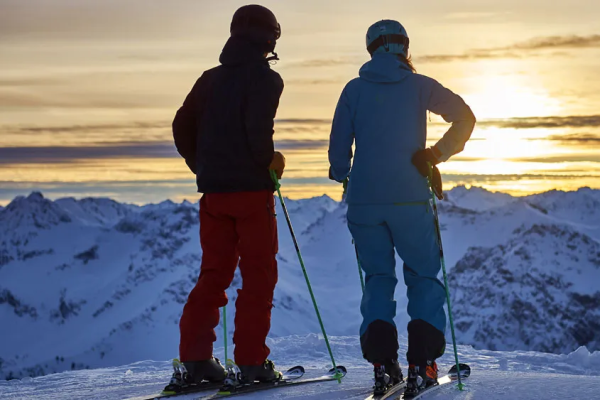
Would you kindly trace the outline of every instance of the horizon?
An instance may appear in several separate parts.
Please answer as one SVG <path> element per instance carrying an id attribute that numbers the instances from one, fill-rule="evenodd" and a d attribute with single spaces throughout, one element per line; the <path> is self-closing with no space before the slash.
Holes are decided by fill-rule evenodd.
<path id="1" fill-rule="evenodd" d="M 69 199 L 73 199 L 77 201 L 88 199 L 103 199 L 112 200 L 122 204 L 141 206 L 161 204 L 167 202 L 171 202 L 175 204 L 181 204 L 186 202 L 192 204 L 198 204 L 199 198 L 194 199 L 186 198 L 179 199 L 163 198 L 165 199 L 149 202 L 132 202 L 122 201 L 104 196 L 49 196 L 41 191 L 34 190 L 27 193 L 21 194 L 16 196 L 7 202 L 0 202 L 0 211 L 5 207 L 18 198 L 27 198 L 38 193 L 44 198 L 54 202 L 58 200 Z M 600 189 L 585 186 L 569 190 L 553 189 L 541 192 L 529 194 L 515 195 L 505 192 L 486 189 L 486 187 L 470 185 L 458 185 L 444 191 L 444 194 L 446 195 L 457 189 L 463 188 L 468 191 L 476 190 L 480 189 L 487 193 L 494 195 L 507 195 L 515 199 L 525 198 L 554 192 L 569 193 L 575 193 L 584 190 L 596 191 L 600 193 Z M 337 199 L 325 193 L 324 194 L 307 197 L 293 198 L 284 195 L 285 200 L 311 200 L 326 197 L 337 202 L 342 202 L 344 199 Z M 445 196 L 444 200 L 437 200 L 445 203 L 449 198 Z M 275 198 L 278 195 L 274 193 Z"/>
<path id="2" fill-rule="evenodd" d="M 272 68 L 281 74 L 286 84 L 274 129 L 276 148 L 285 154 L 289 164 L 281 184 L 284 197 L 307 198 L 325 194 L 339 201 L 343 188 L 327 179 L 327 148 L 331 117 L 342 89 L 368 58 L 363 38 L 369 25 L 382 18 L 398 19 L 409 32 L 412 56 L 418 72 L 433 77 L 464 98 L 479 120 L 466 150 L 440 166 L 446 190 L 458 185 L 472 185 L 521 197 L 554 189 L 570 191 L 581 187 L 600 188 L 600 3 L 588 0 L 550 5 L 540 0 L 525 2 L 510 0 L 501 4 L 491 1 L 441 1 L 399 5 L 391 0 L 381 0 L 376 5 L 350 0 L 341 8 L 333 1 L 281 2 L 271 0 L 259 2 L 275 12 L 283 28 L 276 50 L 282 59 Z M 150 3 L 140 0 L 93 2 L 58 0 L 53 2 L 6 0 L 0 6 L 0 133 L 0 205 L 7 205 L 14 197 L 38 191 L 49 197 L 108 197 L 126 203 L 146 204 L 168 199 L 198 201 L 194 178 L 174 149 L 170 129 L 172 118 L 201 72 L 214 66 L 228 36 L 232 13 L 246 1 L 224 0 L 220 2 L 177 0 L 167 3 Z M 433 114 L 427 129 L 429 146 L 450 126 Z"/>

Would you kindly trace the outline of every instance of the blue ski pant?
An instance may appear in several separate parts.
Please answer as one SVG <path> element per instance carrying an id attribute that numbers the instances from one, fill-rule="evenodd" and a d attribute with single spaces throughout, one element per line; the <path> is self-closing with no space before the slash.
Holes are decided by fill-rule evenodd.
<path id="1" fill-rule="evenodd" d="M 407 205 L 349 205 L 347 217 L 348 225 L 356 245 L 360 262 L 365 274 L 365 289 L 361 304 L 361 310 L 363 321 L 359 333 L 363 335 L 371 323 L 377 320 L 388 322 L 395 327 L 396 303 L 394 293 L 397 284 L 395 250 L 404 262 L 403 270 L 404 280 L 407 288 L 408 306 L 408 314 L 412 320 L 422 319 L 444 333 L 446 324 L 446 317 L 443 307 L 445 300 L 445 287 L 438 277 L 441 268 L 440 255 L 432 209 L 428 202 Z"/>

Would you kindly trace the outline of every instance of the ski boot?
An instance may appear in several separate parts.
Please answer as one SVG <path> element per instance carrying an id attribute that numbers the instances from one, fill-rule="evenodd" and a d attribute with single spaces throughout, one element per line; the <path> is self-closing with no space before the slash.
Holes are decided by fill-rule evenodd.
<path id="1" fill-rule="evenodd" d="M 164 387 L 162 394 L 165 395 L 174 395 L 179 393 L 190 386 L 191 381 L 189 377 L 188 373 L 183 363 L 182 363 L 177 359 L 173 359 L 172 364 L 174 371 L 170 380 L 169 384 Z"/>
<path id="2" fill-rule="evenodd" d="M 427 363 L 425 375 L 423 378 L 425 382 L 425 388 L 430 388 L 428 387 L 434 386 L 438 384 L 438 368 L 436 362 L 434 361 L 429 360 Z"/>
<path id="3" fill-rule="evenodd" d="M 397 360 L 391 360 L 383 364 L 374 364 L 374 373 L 375 377 L 374 392 L 375 395 L 380 395 L 386 393 L 388 389 L 402 381 L 403 377 L 400 366 Z"/>
<path id="4" fill-rule="evenodd" d="M 206 381 L 214 383 L 219 383 L 224 381 L 227 375 L 225 368 L 223 366 L 218 359 L 214 357 L 208 360 L 185 362 L 183 364 L 187 372 L 187 384 L 195 383 L 197 384 Z"/>
<path id="5" fill-rule="evenodd" d="M 270 382 L 274 382 L 280 380 L 283 376 L 281 372 L 277 371 L 273 362 L 267 359 L 264 363 L 260 365 L 250 366 L 239 366 L 240 374 L 240 382 L 243 384 L 251 384 L 257 381 L 263 383 Z"/>
<path id="6" fill-rule="evenodd" d="M 438 370 L 437 365 L 434 361 L 427 361 L 425 368 L 415 365 L 409 365 L 408 372 L 407 383 L 404 398 L 410 398 L 416 396 L 421 391 L 438 384 L 437 377 Z"/>

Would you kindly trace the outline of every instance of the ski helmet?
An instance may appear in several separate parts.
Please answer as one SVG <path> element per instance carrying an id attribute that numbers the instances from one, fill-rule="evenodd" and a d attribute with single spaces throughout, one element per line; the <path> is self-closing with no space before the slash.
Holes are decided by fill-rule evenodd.
<path id="1" fill-rule="evenodd" d="M 247 38 L 263 47 L 265 52 L 273 52 L 275 48 L 276 42 L 281 36 L 281 28 L 274 14 L 268 8 L 258 5 L 247 5 L 238 9 L 235 13 L 232 20 L 230 31 L 232 36 L 238 36 Z"/>
<path id="2" fill-rule="evenodd" d="M 392 20 L 382 20 L 372 25 L 367 31 L 366 40 L 367 49 L 372 56 L 377 53 L 383 53 L 400 54 L 408 57 L 409 40 L 408 35 L 404 27 L 399 22 Z"/>

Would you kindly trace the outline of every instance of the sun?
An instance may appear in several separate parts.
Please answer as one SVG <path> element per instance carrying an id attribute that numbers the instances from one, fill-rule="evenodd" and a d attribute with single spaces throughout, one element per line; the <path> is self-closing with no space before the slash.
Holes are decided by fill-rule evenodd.
<path id="1" fill-rule="evenodd" d="M 496 71 L 497 66 L 493 66 L 482 71 L 482 75 L 476 76 L 470 79 L 468 92 L 464 96 L 465 100 L 472 108 L 478 119 L 500 119 L 539 116 L 550 116 L 559 115 L 563 109 L 563 104 L 559 99 L 552 97 L 548 90 L 539 80 L 516 72 Z"/>

